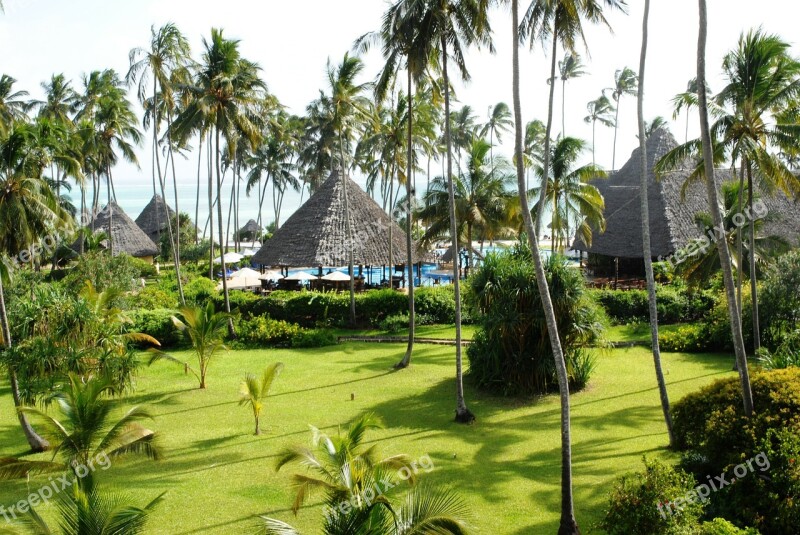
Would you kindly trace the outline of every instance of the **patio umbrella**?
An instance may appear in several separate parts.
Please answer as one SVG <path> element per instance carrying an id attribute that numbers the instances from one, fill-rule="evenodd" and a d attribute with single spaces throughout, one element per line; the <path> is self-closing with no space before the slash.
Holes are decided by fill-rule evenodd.
<path id="1" fill-rule="evenodd" d="M 234 289 L 243 289 L 256 288 L 261 287 L 261 281 L 259 278 L 251 276 L 240 276 L 231 278 L 227 285 L 229 290 Z M 222 284 L 220 283 L 217 288 L 222 290 Z"/>
<path id="2" fill-rule="evenodd" d="M 262 273 L 250 268 L 246 267 L 237 271 L 233 274 L 231 278 L 238 278 L 245 277 L 259 279 Z"/>
<path id="3" fill-rule="evenodd" d="M 260 280 L 280 280 L 284 278 L 280 272 L 273 270 L 269 270 L 259 276 Z"/>
<path id="4" fill-rule="evenodd" d="M 236 263 L 240 261 L 245 257 L 237 253 L 233 252 L 228 252 L 224 256 L 215 258 L 213 261 L 214 264 L 220 264 L 222 259 L 224 259 L 225 263 L 228 264 Z"/>
<path id="5" fill-rule="evenodd" d="M 242 250 L 240 254 L 244 257 L 251 257 L 255 255 L 257 251 L 251 248 L 247 248 Z"/>
<path id="6" fill-rule="evenodd" d="M 285 280 L 294 281 L 302 281 L 317 280 L 317 277 L 308 273 L 303 271 L 300 271 L 285 277 Z"/>
<path id="7" fill-rule="evenodd" d="M 334 271 L 321 277 L 322 280 L 340 282 L 349 281 L 350 279 L 349 275 L 339 271 Z"/>

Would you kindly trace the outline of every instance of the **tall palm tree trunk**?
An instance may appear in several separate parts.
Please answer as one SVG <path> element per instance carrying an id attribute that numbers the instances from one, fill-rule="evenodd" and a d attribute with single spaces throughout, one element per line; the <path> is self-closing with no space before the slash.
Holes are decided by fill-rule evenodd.
<path id="1" fill-rule="evenodd" d="M 176 230 L 174 235 L 173 246 L 174 259 L 175 265 L 177 286 L 181 305 L 185 305 L 185 299 L 183 289 L 183 283 L 181 277 L 180 242 L 180 213 L 178 196 L 177 179 L 172 143 L 168 135 L 168 158 L 170 162 L 174 192 L 174 196 L 176 220 Z M 168 108 L 167 117 L 167 132 L 169 132 L 172 123 L 171 112 Z"/>
<path id="2" fill-rule="evenodd" d="M 29 421 L 26 414 L 17 410 L 17 416 L 27 441 L 30 447 L 33 452 L 42 452 L 48 450 L 50 446 L 49 442 L 36 433 Z M 7 349 L 11 349 L 12 345 L 12 340 L 5 302 L 2 276 L 0 276 L 0 327 L 2 330 L 3 346 Z M 11 387 L 14 406 L 16 410 L 23 405 L 21 399 L 18 381 L 15 367 L 12 363 L 8 363 L 7 366 Z"/>
<path id="3" fill-rule="evenodd" d="M 569 387 L 565 359 L 558 332 L 555 314 L 538 245 L 538 223 L 542 212 L 541 208 L 537 212 L 536 225 L 532 219 L 525 189 L 524 173 L 521 166 L 517 165 L 518 189 L 525 226 L 533 259 L 537 284 L 544 313 L 559 385 L 561 411 L 561 511 L 558 535 L 576 535 L 580 533 L 575 517 L 572 482 L 572 466 L 570 407 Z M 520 99 L 520 89 L 518 17 L 517 0 L 512 0 L 513 70 L 513 92 L 515 123 L 515 153 L 517 162 L 522 162 L 522 117 Z M 550 164 L 550 138 L 553 110 L 553 87 L 551 83 L 545 141 L 544 163 L 545 177 Z M 551 77 L 555 76 L 556 59 L 558 39 L 557 35 L 553 35 Z M 546 194 L 547 179 L 542 184 L 539 203 L 542 208 Z"/>
<path id="4" fill-rule="evenodd" d="M 648 24 L 650 4 L 650 0 L 645 0 L 642 31 L 642 41 L 639 71 L 639 89 L 637 97 L 637 106 L 640 154 L 640 199 L 642 223 L 643 256 L 644 260 L 648 297 L 652 352 L 662 409 L 667 429 L 670 447 L 675 446 L 675 440 L 670 409 L 670 404 L 661 362 L 656 290 L 652 262 L 648 196 L 647 146 L 645 132 L 645 123 L 643 107 L 646 58 L 648 39 Z"/>
<path id="5" fill-rule="evenodd" d="M 395 365 L 396 368 L 405 368 L 409 366 L 413 350 L 415 333 L 414 275 L 413 264 L 412 225 L 412 198 L 415 194 L 415 189 L 412 185 L 410 177 L 413 169 L 412 125 L 413 121 L 413 83 L 411 69 L 407 68 L 408 96 L 408 118 L 407 143 L 407 159 L 406 194 L 407 198 L 406 209 L 406 227 L 407 267 L 409 271 L 408 299 L 409 305 L 409 332 L 406 352 L 401 362 Z"/>
<path id="6" fill-rule="evenodd" d="M 111 193 L 111 175 L 109 167 L 107 163 L 106 167 L 107 189 L 107 208 L 109 212 L 108 227 L 108 235 L 109 253 L 112 258 L 114 254 L 113 241 L 113 237 L 112 233 L 113 227 L 113 211 L 110 205 L 112 200 Z"/>
<path id="7" fill-rule="evenodd" d="M 618 126 L 619 108 L 620 100 L 618 99 L 615 113 L 614 136 L 613 140 L 612 159 L 612 171 L 616 171 L 616 164 L 615 166 L 617 136 L 618 130 Z"/>
<path id="8" fill-rule="evenodd" d="M 231 312 L 226 273 L 226 266 L 224 257 L 223 238 L 223 224 L 221 200 L 222 190 L 222 183 L 220 169 L 220 128 L 217 124 L 215 129 L 216 145 L 215 161 L 217 189 L 218 196 L 217 203 L 218 229 L 218 234 L 220 246 L 220 257 L 225 311 L 228 315 Z M 231 338 L 235 337 L 235 333 L 233 325 L 232 319 L 229 315 L 228 322 L 228 331 Z"/>
<path id="9" fill-rule="evenodd" d="M 214 263 L 213 261 L 215 252 L 214 243 L 213 203 L 213 179 L 212 162 L 213 140 L 210 131 L 208 134 L 208 165 L 207 169 L 208 173 L 207 189 L 208 203 L 208 207 L 209 211 L 207 221 L 208 222 L 210 246 L 209 255 L 209 276 L 210 280 L 214 281 Z M 205 235 L 205 227 L 204 229 L 204 237 Z"/>
<path id="10" fill-rule="evenodd" d="M 705 56 L 707 36 L 707 8 L 705 0 L 699 0 L 699 21 L 697 63 L 698 104 L 700 116 L 701 136 L 704 161 L 706 190 L 715 227 L 719 229 L 725 229 L 719 205 L 715 181 L 712 144 L 708 116 L 708 108 L 705 72 Z M 752 393 L 742 333 L 741 320 L 736 303 L 735 290 L 728 245 L 724 235 L 716 237 L 722 270 L 729 315 L 731 319 L 731 326 L 733 342 L 742 389 L 743 405 L 746 416 L 751 417 L 754 410 Z"/>
<path id="11" fill-rule="evenodd" d="M 197 175 L 196 192 L 195 215 L 194 222 L 195 228 L 199 223 L 199 213 L 200 195 L 201 175 L 202 157 L 203 135 L 202 129 L 198 135 L 198 160 Z M 199 234 L 196 227 L 195 229 L 194 236 L 195 245 L 198 245 L 199 241 Z"/>
<path id="12" fill-rule="evenodd" d="M 755 222 L 753 214 L 753 192 L 752 165 L 748 158 L 747 167 L 748 185 L 749 231 L 749 269 L 751 290 L 752 310 L 753 346 L 754 351 L 760 350 L 760 336 L 759 313 L 758 299 L 757 278 L 755 262 L 755 247 L 754 243 L 755 239 Z"/>
<path id="13" fill-rule="evenodd" d="M 447 65 L 448 61 L 447 52 L 447 41 L 443 35 L 441 39 L 443 84 L 444 88 L 445 122 L 445 136 L 448 190 L 448 199 L 450 218 L 451 245 L 453 250 L 453 273 L 455 304 L 456 352 L 456 412 L 455 421 L 461 423 L 472 423 L 475 419 L 474 414 L 467 408 L 464 395 L 463 380 L 462 353 L 461 298 L 460 285 L 460 277 L 458 261 L 458 232 L 456 216 L 455 197 L 452 170 L 452 147 L 450 117 L 450 92 Z"/>
<path id="14" fill-rule="evenodd" d="M 344 203 L 344 207 L 346 223 L 345 223 L 347 238 L 348 260 L 349 290 L 350 297 L 349 310 L 349 323 L 351 327 L 355 327 L 356 323 L 355 294 L 354 269 L 352 223 L 350 214 L 348 188 L 348 178 L 346 174 L 347 165 L 346 167 L 342 132 L 340 129 L 339 136 L 339 144 L 341 163 L 342 182 Z"/>
<path id="15" fill-rule="evenodd" d="M 592 165 L 594 166 L 596 165 L 595 154 L 595 146 L 596 140 L 595 142 L 596 136 L 595 137 L 596 129 L 596 120 L 592 119 Z"/>

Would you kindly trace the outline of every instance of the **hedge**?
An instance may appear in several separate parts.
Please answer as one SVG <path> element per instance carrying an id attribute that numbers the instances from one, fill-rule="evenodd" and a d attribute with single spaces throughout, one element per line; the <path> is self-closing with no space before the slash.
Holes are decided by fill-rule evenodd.
<path id="1" fill-rule="evenodd" d="M 657 304 L 659 323 L 664 324 L 670 324 L 696 321 L 706 316 L 713 308 L 717 300 L 713 293 L 705 291 L 690 291 L 681 287 L 661 285 L 657 287 Z M 647 290 L 617 290 L 603 289 L 601 290 L 590 290 L 590 294 L 601 304 L 610 318 L 617 323 L 644 322 L 649 322 L 649 307 Z"/>

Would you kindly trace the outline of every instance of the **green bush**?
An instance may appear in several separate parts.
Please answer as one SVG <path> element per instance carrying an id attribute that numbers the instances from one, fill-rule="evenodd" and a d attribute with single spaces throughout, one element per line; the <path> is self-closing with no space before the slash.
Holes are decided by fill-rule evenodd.
<path id="1" fill-rule="evenodd" d="M 761 324 L 762 342 L 764 346 L 771 350 L 777 349 L 783 342 L 785 337 L 791 334 L 800 324 L 800 250 L 794 250 L 778 258 L 767 270 L 763 278 L 762 287 L 759 297 L 759 307 Z"/>
<path id="2" fill-rule="evenodd" d="M 325 329 L 311 329 L 309 330 L 301 330 L 292 340 L 290 345 L 294 348 L 315 348 L 336 345 L 338 344 L 338 338 L 332 331 Z"/>
<path id="3" fill-rule="evenodd" d="M 790 367 L 800 367 L 800 329 L 796 329 L 784 336 L 779 346 L 773 352 L 763 346 L 758 353 L 758 360 L 761 366 L 767 369 L 782 369 Z"/>
<path id="4" fill-rule="evenodd" d="M 172 347 L 178 345 L 182 340 L 179 332 L 175 327 L 172 321 L 175 311 L 171 309 L 159 308 L 154 309 L 142 309 L 127 311 L 127 316 L 131 319 L 132 323 L 127 326 L 127 332 L 142 333 L 147 334 L 157 339 L 160 343 L 162 347 Z"/>
<path id="5" fill-rule="evenodd" d="M 717 300 L 713 292 L 691 290 L 675 282 L 674 284 L 657 286 L 657 303 L 658 319 L 661 324 L 671 324 L 695 321 L 704 317 L 713 307 Z M 603 307 L 610 318 L 616 323 L 649 322 L 649 306 L 647 290 L 617 290 L 603 289 L 589 291 Z"/>
<path id="6" fill-rule="evenodd" d="M 99 293 L 112 287 L 124 293 L 141 287 L 141 262 L 124 253 L 113 257 L 103 251 L 95 251 L 86 253 L 78 258 L 76 262 L 64 279 L 64 284 L 68 287 L 79 289 L 84 287 L 86 281 L 90 281 Z"/>
<path id="7" fill-rule="evenodd" d="M 705 328 L 699 324 L 685 324 L 672 331 L 659 331 L 659 346 L 662 351 L 679 352 L 700 352 L 709 351 L 708 342 Z"/>
<path id="8" fill-rule="evenodd" d="M 416 289 L 415 294 L 415 312 L 420 316 L 425 316 L 425 323 L 429 322 L 433 324 L 451 324 L 455 323 L 455 297 L 453 285 L 444 285 L 446 286 L 428 287 L 424 287 Z M 423 324 L 419 319 L 418 324 Z"/>
<path id="9" fill-rule="evenodd" d="M 204 305 L 208 299 L 215 298 L 219 293 L 216 288 L 216 283 L 206 277 L 200 276 L 189 281 L 183 288 L 186 301 L 195 305 L 200 306 Z"/>
<path id="10" fill-rule="evenodd" d="M 127 297 L 126 298 L 125 308 L 134 310 L 139 309 L 153 310 L 167 308 L 177 308 L 179 304 L 178 296 L 174 293 L 168 292 L 156 286 L 150 285 L 143 288 Z"/>
<path id="11" fill-rule="evenodd" d="M 156 269 L 153 263 L 151 262 L 136 258 L 131 257 L 129 261 L 133 268 L 137 270 L 138 276 L 142 278 L 150 278 L 156 276 Z"/>
<path id="12" fill-rule="evenodd" d="M 391 333 L 396 333 L 409 327 L 409 315 L 398 314 L 396 315 L 389 316 L 379 323 L 379 328 L 382 330 Z"/>
<path id="13" fill-rule="evenodd" d="M 704 329 L 706 342 L 706 351 L 732 352 L 733 348 L 730 318 L 724 294 L 715 304 L 707 316 L 703 319 L 702 324 Z M 744 285 L 742 295 L 743 306 L 742 321 L 743 327 L 742 331 L 745 347 L 753 348 L 752 315 L 752 309 L 749 285 Z"/>
<path id="14" fill-rule="evenodd" d="M 472 306 L 482 313 L 480 325 L 467 352 L 470 363 L 469 375 L 479 387 L 506 395 L 526 395 L 537 394 L 557 390 L 558 384 L 548 335 L 530 252 L 521 244 L 510 252 L 500 255 L 489 254 L 481 267 L 470 280 Z M 571 386 L 575 388 L 585 385 L 592 367 L 583 348 L 598 341 L 604 331 L 602 310 L 586 293 L 584 279 L 580 272 L 570 267 L 563 257 L 553 256 L 545 265 L 563 349 L 568 369 L 583 374 L 578 377 L 573 373 L 570 379 Z"/>
<path id="15" fill-rule="evenodd" d="M 694 490 L 695 482 L 691 475 L 660 462 L 644 459 L 645 471 L 622 476 L 615 483 L 612 489 L 607 512 L 600 526 L 611 535 L 689 535 L 693 533 L 703 512 L 703 506 L 697 499 L 697 495 Z M 693 500 L 684 500 L 688 496 L 694 496 Z M 679 512 L 676 507 L 683 508 Z"/>
<path id="16" fill-rule="evenodd" d="M 759 531 L 753 528 L 741 529 L 723 518 L 716 518 L 712 521 L 702 523 L 696 535 L 759 535 Z"/>
<path id="17" fill-rule="evenodd" d="M 277 320 L 261 316 L 240 320 L 236 329 L 239 342 L 244 345 L 254 347 L 290 347 L 294 338 L 298 336 L 301 331 L 300 326 L 281 320 Z"/>

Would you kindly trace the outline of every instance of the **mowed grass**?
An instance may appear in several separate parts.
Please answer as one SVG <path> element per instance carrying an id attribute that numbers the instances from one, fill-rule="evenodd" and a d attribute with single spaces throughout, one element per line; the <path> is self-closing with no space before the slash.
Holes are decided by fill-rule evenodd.
<path id="1" fill-rule="evenodd" d="M 119 460 L 107 472 L 97 471 L 103 488 L 128 494 L 141 506 L 163 491 L 168 491 L 148 525 L 148 532 L 174 535 L 196 533 L 239 533 L 251 531 L 256 515 L 264 514 L 290 522 L 306 533 L 317 533 L 321 524 L 321 496 L 316 494 L 295 518 L 290 511 L 293 497 L 290 478 L 295 468 L 274 471 L 276 456 L 284 446 L 309 443 L 309 423 L 331 433 L 365 411 L 372 411 L 383 419 L 387 428 L 367 435 L 384 456 L 403 453 L 415 458 L 429 454 L 436 468 L 422 477 L 436 486 L 455 488 L 473 511 L 470 522 L 477 534 L 548 534 L 557 531 L 560 496 L 560 447 L 558 395 L 532 400 L 508 400 L 479 393 L 466 381 L 467 401 L 478 422 L 468 427 L 453 422 L 455 400 L 454 347 L 418 345 L 410 369 L 395 372 L 390 368 L 404 354 L 404 344 L 347 343 L 330 349 L 233 351 L 212 362 L 207 390 L 198 390 L 196 380 L 165 361 L 142 370 L 135 393 L 123 399 L 121 408 L 136 404 L 146 405 L 156 417 L 150 426 L 159 432 L 166 456 L 162 461 Z M 577 520 L 585 532 L 601 518 L 614 477 L 641 468 L 641 456 L 675 459 L 665 448 L 667 443 L 650 353 L 642 347 L 599 352 L 597 372 L 586 391 L 572 395 L 573 467 Z M 672 401 L 714 380 L 731 375 L 729 356 L 664 354 L 664 365 Z M 238 386 L 245 372 L 258 372 L 275 360 L 286 364 L 262 415 L 264 435 L 254 436 L 251 412 L 237 405 Z M 8 385 L 0 387 L 0 454 L 23 454 L 26 445 L 14 417 Z M 0 504 L 9 506 L 49 481 L 40 475 L 28 481 L 3 482 L 0 486 Z M 51 505 L 43 511 L 52 519 Z"/>

